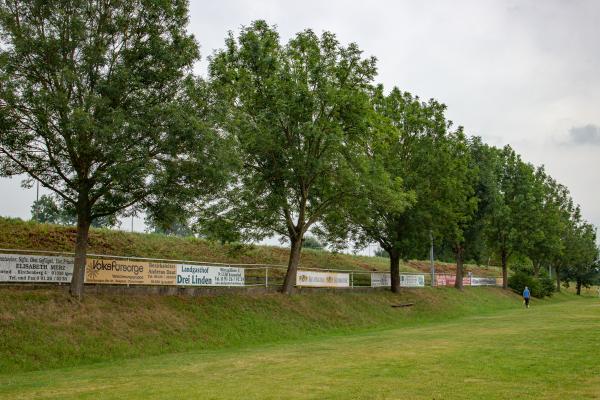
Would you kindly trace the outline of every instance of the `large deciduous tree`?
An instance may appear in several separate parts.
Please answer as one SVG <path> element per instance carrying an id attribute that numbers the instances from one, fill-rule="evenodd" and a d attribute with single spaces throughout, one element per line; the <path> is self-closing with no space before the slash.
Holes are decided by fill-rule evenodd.
<path id="1" fill-rule="evenodd" d="M 577 293 L 579 295 L 583 286 L 588 286 L 592 283 L 597 280 L 600 269 L 598 263 L 598 250 L 596 242 L 596 230 L 594 226 L 586 222 L 581 216 L 579 205 L 571 208 L 572 211 L 562 240 L 564 246 L 564 250 L 556 263 L 557 287 L 557 291 L 560 291 L 561 278 L 571 281 L 575 281 Z"/>
<path id="2" fill-rule="evenodd" d="M 77 216 L 77 230 L 75 264 L 70 293 L 82 298 L 89 226 L 93 220 L 113 214 L 148 199 L 159 188 L 180 182 L 180 175 L 173 170 L 180 159 L 188 163 L 196 156 L 203 154 L 201 132 L 204 127 L 187 97 L 194 82 L 189 76 L 193 63 L 200 57 L 195 39 L 184 30 L 189 17 L 186 0 L 116 0 L 98 1 L 76 0 L 44 0 L 20 1 L 2 0 L 0 4 L 0 166 L 3 175 L 25 174 L 50 190 L 75 209 Z"/>
<path id="3" fill-rule="evenodd" d="M 536 223 L 536 217 L 540 214 L 536 212 L 537 203 L 534 191 L 534 167 L 522 161 L 520 157 L 509 145 L 497 152 L 495 159 L 495 174 L 496 180 L 490 212 L 486 217 L 486 235 L 489 246 L 500 256 L 503 276 L 503 288 L 508 289 L 508 266 L 509 260 L 514 254 L 526 255 L 533 243 L 531 234 Z"/>
<path id="4" fill-rule="evenodd" d="M 532 264 L 534 276 L 538 276 L 543 267 L 551 267 L 555 260 L 560 258 L 564 250 L 564 243 L 562 239 L 569 224 L 568 220 L 570 215 L 569 209 L 573 205 L 567 189 L 545 173 L 544 168 L 538 168 L 535 173 L 534 190 L 536 201 L 536 205 L 533 211 L 534 221 L 530 235 L 531 244 L 527 252 Z"/>
<path id="5" fill-rule="evenodd" d="M 382 133 L 373 148 L 373 157 L 389 177 L 391 191 L 406 194 L 401 202 L 385 194 L 380 185 L 362 185 L 363 194 L 347 204 L 346 212 L 353 236 L 360 242 L 377 242 L 390 256 L 391 290 L 397 293 L 400 289 L 400 260 L 419 254 L 426 246 L 432 233 L 438 237 L 445 234 L 453 235 L 453 239 L 460 241 L 460 223 L 471 206 L 462 203 L 471 201 L 465 181 L 467 171 L 466 142 L 462 129 L 452 129 L 451 124 L 444 116 L 446 106 L 434 100 L 424 102 L 408 93 L 395 88 L 386 96 L 381 87 L 373 99 L 374 107 L 380 119 L 378 126 Z"/>
<path id="6" fill-rule="evenodd" d="M 297 34 L 287 44 L 282 44 L 276 30 L 263 21 L 257 21 L 242 29 L 237 39 L 230 33 L 224 49 L 216 52 L 210 62 L 209 72 L 215 95 L 221 101 L 219 113 L 223 132 L 236 137 L 238 154 L 242 161 L 238 182 L 234 183 L 225 197 L 227 201 L 214 205 L 219 212 L 218 218 L 226 225 L 233 225 L 257 237 L 278 234 L 288 239 L 291 247 L 283 291 L 289 293 L 294 287 L 305 233 L 327 214 L 355 192 L 357 159 L 364 151 L 364 143 L 369 133 L 369 115 L 371 111 L 369 100 L 370 85 L 376 71 L 375 58 L 364 58 L 356 44 L 342 46 L 332 33 L 326 32 L 319 36 L 309 29 Z"/>

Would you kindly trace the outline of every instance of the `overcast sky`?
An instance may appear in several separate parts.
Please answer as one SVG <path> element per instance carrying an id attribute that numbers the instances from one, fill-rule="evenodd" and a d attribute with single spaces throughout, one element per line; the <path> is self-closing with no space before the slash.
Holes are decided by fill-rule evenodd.
<path id="1" fill-rule="evenodd" d="M 551 175 L 570 188 L 573 198 L 582 206 L 584 217 L 600 227 L 600 195 L 598 176 L 600 169 L 600 1 L 324 1 L 221 1 L 191 1 L 190 29 L 200 44 L 203 58 L 196 71 L 203 74 L 206 68 L 206 59 L 214 49 L 222 47 L 227 31 L 234 31 L 256 19 L 264 19 L 277 26 L 284 40 L 307 27 L 319 32 L 326 30 L 334 32 L 343 43 L 356 42 L 366 54 L 377 56 L 379 73 L 377 80 L 389 88 L 395 86 L 424 98 L 435 98 L 448 106 L 448 116 L 455 124 L 464 126 L 467 133 L 482 136 L 486 142 L 498 146 L 510 144 L 528 161 L 538 165 L 544 164 Z M 29 218 L 31 202 L 35 199 L 35 189 L 21 190 L 18 180 L 0 179 L 0 215 Z M 142 221 L 136 221 L 135 230 L 143 230 Z"/>

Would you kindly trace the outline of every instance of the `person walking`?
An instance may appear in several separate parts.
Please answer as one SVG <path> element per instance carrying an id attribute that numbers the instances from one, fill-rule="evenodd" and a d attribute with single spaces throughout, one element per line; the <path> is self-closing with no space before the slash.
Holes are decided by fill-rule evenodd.
<path id="1" fill-rule="evenodd" d="M 526 308 L 529 308 L 530 296 L 531 296 L 529 288 L 526 286 L 523 292 L 524 303 Z"/>

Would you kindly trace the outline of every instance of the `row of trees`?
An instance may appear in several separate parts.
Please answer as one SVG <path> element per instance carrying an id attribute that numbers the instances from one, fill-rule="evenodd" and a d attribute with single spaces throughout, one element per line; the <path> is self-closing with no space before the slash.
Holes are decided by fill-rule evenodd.
<path id="1" fill-rule="evenodd" d="M 459 278 L 465 258 L 478 259 L 493 252 L 501 258 L 505 279 L 509 260 L 516 254 L 528 257 L 537 270 L 551 263 L 556 269 L 588 266 L 596 259 L 595 230 L 581 218 L 566 189 L 542 171 L 524 162 L 510 147 L 496 149 L 468 136 L 445 118 L 445 106 L 434 100 L 424 101 L 395 87 L 389 92 L 375 82 L 376 58 L 365 58 L 356 44 L 342 46 L 331 32 L 319 36 L 307 29 L 283 44 L 276 30 L 261 20 L 226 38 L 225 46 L 210 57 L 208 77 L 194 76 L 191 69 L 200 56 L 195 39 L 185 31 L 188 15 L 186 1 L 125 1 L 90 2 L 85 0 L 26 2 L 1 0 L 0 9 L 0 173 L 9 176 L 27 173 L 26 185 L 37 180 L 76 216 L 77 236 L 72 295 L 82 297 L 88 230 L 93 222 L 122 212 L 143 209 L 155 224 L 167 227 L 193 218 L 201 235 L 225 241 L 256 239 L 279 234 L 290 243 L 290 255 L 283 290 L 288 294 L 293 288 L 305 236 L 310 231 L 335 246 L 350 239 L 358 243 L 378 243 L 389 253 L 393 292 L 399 290 L 399 261 L 422 252 L 431 235 L 450 246 L 455 256 Z"/>

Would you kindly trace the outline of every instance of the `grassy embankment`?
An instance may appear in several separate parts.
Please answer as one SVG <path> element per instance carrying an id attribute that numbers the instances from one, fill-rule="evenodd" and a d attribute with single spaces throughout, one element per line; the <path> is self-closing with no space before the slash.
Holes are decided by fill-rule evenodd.
<path id="1" fill-rule="evenodd" d="M 231 296 L 206 299 L 158 298 L 92 298 L 77 306 L 51 293 L 2 293 L 2 336 L 11 338 L 1 349 L 0 399 L 163 399 L 167 398 L 190 399 L 350 399 L 600 399 L 600 301 L 563 294 L 551 301 L 534 301 L 532 308 L 523 310 L 518 299 L 497 289 L 470 288 L 461 293 L 450 289 L 411 291 L 402 296 L 418 302 L 414 309 L 392 309 L 388 303 L 399 300 L 387 293 L 353 293 L 292 296 Z M 62 364 L 70 367 L 33 372 L 18 372 L 19 368 L 58 367 Z M 153 356 L 148 355 L 177 350 L 182 353 Z M 81 362 L 106 361 L 81 368 Z M 49 311 L 57 312 L 55 317 L 43 315 Z M 15 318 L 7 322 L 7 312 Z M 119 360 L 125 356 L 136 356 L 128 360 Z"/>
<path id="2" fill-rule="evenodd" d="M 236 348 L 259 344 L 303 339 L 325 335 L 340 335 L 358 331 L 371 331 L 451 319 L 466 315 L 487 313 L 520 306 L 520 300 L 516 295 L 494 288 L 470 288 L 461 293 L 452 288 L 434 289 L 429 288 L 406 290 L 399 296 L 383 290 L 368 292 L 328 292 L 306 293 L 289 296 L 277 294 L 225 294 L 211 297 L 88 295 L 82 303 L 72 301 L 64 291 L 53 289 L 25 290 L 0 287 L 0 373 L 53 368 L 175 352 L 184 352 L 223 348 Z M 391 304 L 413 302 L 415 307 L 393 308 Z"/>
<path id="3" fill-rule="evenodd" d="M 279 247 L 251 245 L 222 244 L 201 239 L 173 237 L 157 234 L 132 233 L 105 229 L 90 229 L 90 253 L 168 259 L 183 259 L 197 261 L 235 263 L 255 263 L 283 265 L 287 263 L 288 249 Z M 70 252 L 74 250 L 75 236 L 75 228 L 45 224 L 0 217 L 0 248 L 43 250 Z M 389 270 L 389 259 L 380 257 L 356 256 L 303 248 L 301 265 L 307 268 L 340 269 L 363 271 L 368 270 Z M 500 271 L 494 267 L 486 268 L 468 264 L 466 269 L 479 276 L 501 276 Z M 402 271 L 429 271 L 429 262 L 410 261 L 401 265 Z M 436 262 L 437 272 L 453 271 L 455 265 L 446 263 Z"/>

